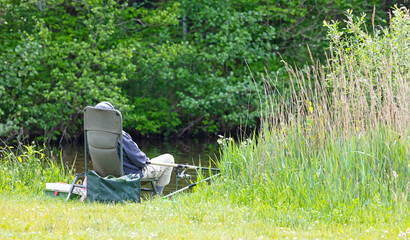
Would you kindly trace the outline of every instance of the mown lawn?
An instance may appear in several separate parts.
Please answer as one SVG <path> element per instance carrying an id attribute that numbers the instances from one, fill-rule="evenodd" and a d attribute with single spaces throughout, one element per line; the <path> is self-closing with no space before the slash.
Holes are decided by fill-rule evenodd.
<path id="1" fill-rule="evenodd" d="M 396 239 L 400 237 L 410 238 L 410 216 L 390 216 L 392 221 L 388 222 L 388 213 L 383 213 L 380 220 L 376 219 L 370 223 L 351 216 L 352 221 L 344 224 L 317 220 L 307 221 L 296 212 L 290 212 L 287 218 L 297 226 L 281 225 L 280 215 L 283 211 L 276 212 L 269 210 L 264 215 L 262 210 L 254 210 L 244 206 L 233 205 L 220 199 L 216 200 L 204 199 L 199 204 L 191 205 L 193 199 L 197 200 L 200 196 L 196 193 L 182 196 L 172 200 L 144 201 L 140 204 L 102 204 L 82 203 L 75 201 L 66 202 L 60 199 L 56 199 L 46 196 L 32 196 L 0 194 L 0 238 L 5 239 L 121 239 L 129 238 L 140 239 L 351 239 Z M 408 233 L 403 235 L 406 231 L 409 227 Z"/>

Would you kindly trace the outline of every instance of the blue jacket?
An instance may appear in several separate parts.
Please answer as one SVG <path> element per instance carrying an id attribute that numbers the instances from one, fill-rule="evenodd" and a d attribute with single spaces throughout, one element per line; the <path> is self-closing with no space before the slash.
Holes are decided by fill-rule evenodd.
<path id="1" fill-rule="evenodd" d="M 123 147 L 123 167 L 124 173 L 125 175 L 130 174 L 139 174 L 142 179 L 143 175 L 142 170 L 147 164 L 145 163 L 149 160 L 146 156 L 145 153 L 140 150 L 138 146 L 132 139 L 130 135 L 124 131 L 122 131 Z M 119 141 L 117 148 L 119 155 L 120 153 L 120 143 Z"/>

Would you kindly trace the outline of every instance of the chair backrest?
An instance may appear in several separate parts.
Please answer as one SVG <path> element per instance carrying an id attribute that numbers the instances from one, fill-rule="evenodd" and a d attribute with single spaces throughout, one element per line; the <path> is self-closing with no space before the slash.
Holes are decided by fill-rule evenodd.
<path id="1" fill-rule="evenodd" d="M 121 153 L 122 153 L 122 117 L 120 112 L 116 110 L 101 109 L 93 107 L 86 107 L 84 111 L 84 132 L 86 153 L 88 148 L 91 158 L 94 171 L 98 174 L 103 177 L 110 175 L 118 177 L 123 176 L 122 159 L 122 154 L 120 158 L 117 149 L 118 140 L 121 139 L 120 143 Z"/>

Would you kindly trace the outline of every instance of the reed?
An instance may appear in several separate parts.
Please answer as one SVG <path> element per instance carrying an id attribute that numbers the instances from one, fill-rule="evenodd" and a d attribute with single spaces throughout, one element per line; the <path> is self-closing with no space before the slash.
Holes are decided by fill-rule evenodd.
<path id="1" fill-rule="evenodd" d="M 410 59 L 408 55 L 410 48 L 410 17 L 408 9 L 395 9 L 390 28 L 375 31 L 371 36 L 362 26 L 364 16 L 354 19 L 351 12 L 347 12 L 347 29 L 340 32 L 337 22 L 325 23 L 329 30 L 329 60 L 323 65 L 313 61 L 310 68 L 298 69 L 287 65 L 292 90 L 287 94 L 279 91 L 274 87 L 278 83 L 265 75 L 265 97 L 261 103 L 264 107 L 261 133 L 246 144 L 237 144 L 224 138 L 224 148 L 219 165 L 224 176 L 223 182 L 213 189 L 215 195 L 224 193 L 234 203 L 274 208 L 278 211 L 304 209 L 311 218 L 318 213 L 332 221 L 349 221 L 348 214 L 365 215 L 368 220 L 374 217 L 381 211 L 408 211 L 408 202 L 410 191 L 409 175 L 410 171 Z"/>

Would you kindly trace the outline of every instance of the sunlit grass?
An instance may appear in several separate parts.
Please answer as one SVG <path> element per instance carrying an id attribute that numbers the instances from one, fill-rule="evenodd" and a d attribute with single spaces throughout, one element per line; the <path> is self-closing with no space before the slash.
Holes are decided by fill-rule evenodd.
<path id="1" fill-rule="evenodd" d="M 73 167 L 64 166 L 60 153 L 58 161 L 52 152 L 47 154 L 44 145 L 42 148 L 34 144 L 32 145 L 20 145 L 17 147 L 8 146 L 0 148 L 0 192 L 9 192 L 38 193 L 44 190 L 45 183 L 50 182 L 68 182 L 73 179 Z"/>
<path id="2" fill-rule="evenodd" d="M 307 213 L 302 209 L 297 210 L 286 213 L 284 209 L 280 211 L 262 205 L 258 210 L 254 206 L 233 204 L 223 197 L 205 198 L 202 193 L 197 192 L 189 195 L 182 195 L 171 201 L 167 200 L 145 201 L 140 204 L 100 204 L 80 203 L 75 201 L 67 202 L 63 200 L 36 196 L 26 196 L 18 194 L 10 196 L 0 193 L 0 238 L 32 239 L 36 238 L 47 239 L 64 238 L 83 239 L 87 238 L 98 239 L 122 239 L 126 238 L 145 239 L 256 239 L 295 239 L 330 239 L 379 239 L 383 237 L 387 239 L 397 238 L 399 234 L 405 233 L 410 223 L 409 219 L 400 215 L 395 216 L 390 212 L 383 213 L 380 220 L 370 224 L 361 222 L 361 216 L 351 216 L 354 221 L 347 223 L 337 223 L 320 218 L 320 213 L 313 219 L 307 218 Z M 287 219 L 295 224 L 286 223 L 282 220 Z"/>

